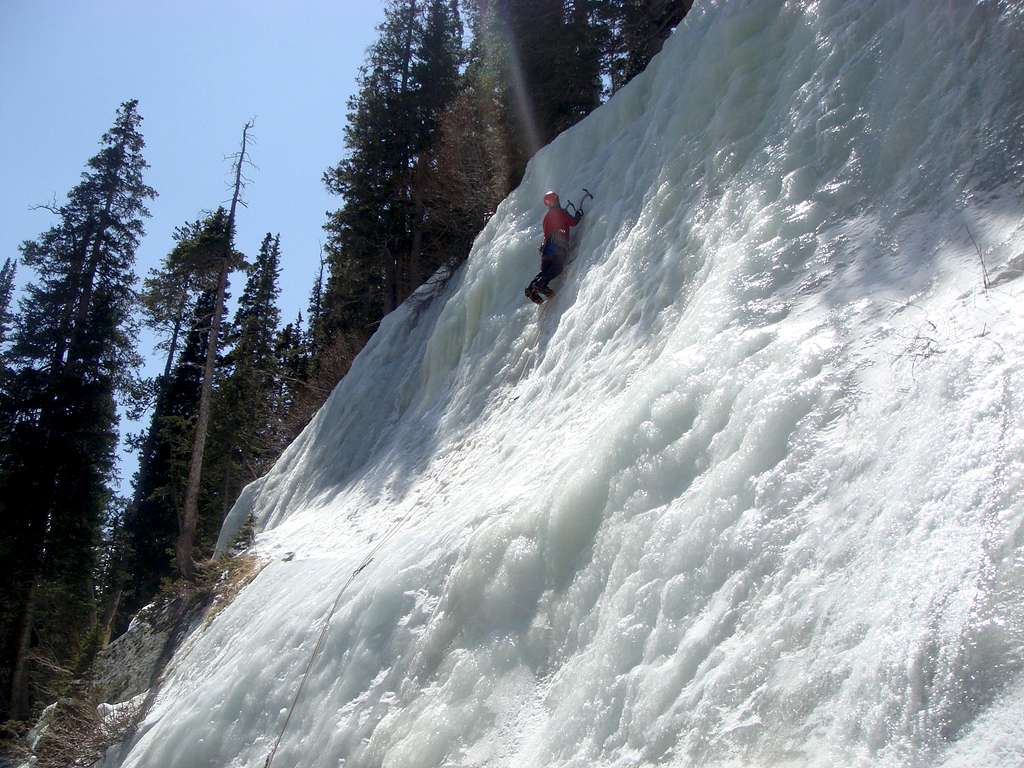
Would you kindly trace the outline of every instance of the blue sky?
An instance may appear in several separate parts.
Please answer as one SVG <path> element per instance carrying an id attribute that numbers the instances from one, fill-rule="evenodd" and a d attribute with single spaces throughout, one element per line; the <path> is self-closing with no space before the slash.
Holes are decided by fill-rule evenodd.
<path id="1" fill-rule="evenodd" d="M 281 2 L 266 0 L 0 0 L 0 213 L 0 259 L 17 255 L 18 244 L 41 233 L 54 222 L 49 212 L 29 210 L 33 204 L 59 199 L 75 184 L 122 101 L 137 97 L 147 146 L 148 183 L 158 191 L 137 260 L 140 275 L 159 262 L 169 248 L 174 227 L 229 199 L 230 164 L 223 156 L 237 150 L 243 123 L 255 117 L 252 178 L 238 222 L 238 247 L 248 255 L 254 254 L 265 231 L 280 232 L 283 258 L 281 307 L 286 321 L 304 307 L 317 269 L 325 210 L 338 207 L 340 200 L 326 193 L 320 180 L 322 172 L 341 158 L 346 103 L 384 10 L 377 0 L 328 0 Z M 241 274 L 234 276 L 233 294 L 240 293 Z M 21 269 L 19 285 L 29 276 Z"/>

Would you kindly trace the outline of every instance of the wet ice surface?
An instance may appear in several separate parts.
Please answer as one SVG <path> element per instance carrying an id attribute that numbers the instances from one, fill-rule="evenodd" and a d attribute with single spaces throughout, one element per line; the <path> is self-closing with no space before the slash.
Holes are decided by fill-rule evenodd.
<path id="1" fill-rule="evenodd" d="M 433 766 L 1019 766 L 1024 760 L 1024 504 L 1024 328 L 1021 295 L 1024 70 L 1021 11 L 1015 4 L 750 0 L 700 4 L 645 74 L 533 160 L 521 187 L 502 204 L 446 295 L 415 320 L 403 309 L 391 315 L 322 411 L 263 481 L 249 488 L 226 525 L 224 540 L 251 507 L 262 530 L 256 546 L 276 561 L 179 654 L 140 735 L 109 766 L 263 766 L 338 589 L 373 547 L 389 537 L 342 599 L 273 765 L 414 768 Z M 538 310 L 521 292 L 535 271 L 542 192 L 553 186 L 569 197 L 583 185 L 598 195 L 579 232 L 578 254 L 554 302 Z M 994 287 L 985 291 L 974 237 Z"/>

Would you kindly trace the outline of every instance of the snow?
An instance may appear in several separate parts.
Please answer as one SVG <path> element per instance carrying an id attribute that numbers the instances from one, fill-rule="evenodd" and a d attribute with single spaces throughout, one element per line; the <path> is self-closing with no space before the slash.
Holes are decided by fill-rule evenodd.
<path id="1" fill-rule="evenodd" d="M 97 713 L 99 717 L 104 723 L 109 723 L 113 728 L 119 717 L 129 718 L 143 706 L 148 695 L 148 691 L 143 691 L 126 700 L 115 704 L 102 703 L 97 706 Z"/>
<path id="2" fill-rule="evenodd" d="M 52 719 L 57 707 L 56 702 L 44 708 L 36 724 L 29 732 L 26 737 L 26 742 L 28 749 L 34 752 L 43 737 L 46 733 L 52 723 Z M 33 755 L 24 765 L 30 765 L 36 761 Z"/>
<path id="3" fill-rule="evenodd" d="M 257 519 L 257 550 L 274 561 L 178 653 L 135 740 L 107 758 L 108 766 L 263 766 L 283 724 L 328 613 L 353 571 L 374 556 L 344 591 L 273 763 L 276 768 L 486 766 L 1020 766 L 1024 761 L 1024 326 L 1021 314 L 1024 13 L 1012 2 L 734 0 L 700 3 L 644 74 L 533 159 L 521 186 L 499 207 L 445 294 L 417 316 L 406 307 L 392 313 L 315 419 L 266 477 L 247 489 L 224 526 L 224 545 L 251 511 Z M 536 247 L 545 189 L 573 198 L 584 185 L 597 195 L 578 234 L 578 254 L 552 303 L 538 309 L 521 295 L 537 268 Z M 986 291 L 974 237 L 993 286 Z"/>

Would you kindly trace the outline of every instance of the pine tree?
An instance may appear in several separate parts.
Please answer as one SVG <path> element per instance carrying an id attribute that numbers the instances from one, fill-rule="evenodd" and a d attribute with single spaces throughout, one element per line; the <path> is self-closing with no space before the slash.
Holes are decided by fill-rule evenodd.
<path id="1" fill-rule="evenodd" d="M 276 347 L 280 315 L 277 304 L 280 263 L 280 238 L 267 233 L 248 274 L 228 336 L 229 351 L 224 355 L 223 376 L 215 397 L 210 457 L 203 471 L 208 479 L 204 505 L 209 511 L 203 516 L 212 531 L 217 528 L 244 485 L 259 477 L 267 468 L 276 439 L 276 397 L 279 375 Z"/>
<path id="2" fill-rule="evenodd" d="M 440 117 L 443 111 L 456 95 L 459 85 L 459 72 L 464 56 L 462 46 L 462 22 L 457 2 L 453 0 L 429 0 L 426 5 L 421 34 L 414 44 L 411 81 L 415 102 L 417 130 L 414 140 L 414 152 L 421 152 L 429 146 L 435 137 Z"/>
<path id="3" fill-rule="evenodd" d="M 25 290 L 9 356 L 13 370 L 4 395 L 6 427 L 0 452 L 0 492 L 10 526 L 11 551 L 5 551 L 0 569 L 7 578 L 4 682 L 9 717 L 23 717 L 31 704 L 29 673 L 45 677 L 39 670 L 28 670 L 26 663 L 32 644 L 42 643 L 54 662 L 71 668 L 83 662 L 83 641 L 96 623 L 95 586 L 100 529 L 110 502 L 117 441 L 115 395 L 126 390 L 137 362 L 132 319 L 135 250 L 142 235 L 147 200 L 156 193 L 142 181 L 145 164 L 137 101 L 122 103 L 112 128 L 102 136 L 100 153 L 90 159 L 79 183 L 69 193 L 66 203 L 55 210 L 60 222 L 21 248 L 24 261 L 38 276 Z"/>
<path id="4" fill-rule="evenodd" d="M 305 336 L 305 345 L 309 361 L 309 373 L 313 373 L 313 368 L 322 348 L 325 334 L 324 321 L 324 273 L 325 261 L 322 254 L 321 255 L 317 277 L 311 290 L 307 310 L 307 318 L 308 326 Z"/>
<path id="5" fill-rule="evenodd" d="M 281 399 L 286 405 L 281 414 L 277 438 L 277 453 L 284 449 L 303 429 L 347 370 L 355 356 L 365 343 L 367 335 L 357 330 L 347 330 L 328 337 L 324 310 L 325 302 L 330 298 L 324 290 L 324 272 L 325 260 L 321 259 L 320 267 L 310 295 L 306 328 L 303 332 L 301 313 L 294 323 L 285 326 L 279 335 L 277 344 Z"/>
<path id="6" fill-rule="evenodd" d="M 399 270 L 402 276 L 399 299 L 404 299 L 439 267 L 436 246 L 431 241 L 431 230 L 426 199 L 433 175 L 444 171 L 431 163 L 435 159 L 430 150 L 436 145 L 442 116 L 456 96 L 460 82 L 459 69 L 463 58 L 462 39 L 462 23 L 457 4 L 451 0 L 429 0 L 421 38 L 415 48 L 411 80 L 415 98 L 418 130 L 413 148 L 415 156 L 410 178 L 411 214 L 409 255 Z"/>
<path id="7" fill-rule="evenodd" d="M 358 94 L 350 100 L 346 142 L 348 156 L 323 176 L 329 190 L 344 197 L 344 206 L 330 215 L 327 225 L 330 274 L 325 300 L 327 337 L 342 331 L 363 332 L 396 306 L 414 289 L 427 270 L 421 263 L 424 211 L 419 182 L 426 172 L 424 153 L 432 145 L 440 116 L 456 92 L 461 51 L 461 24 L 457 4 L 440 0 L 391 0 L 385 10 L 385 21 L 361 71 Z"/>
<path id="8" fill-rule="evenodd" d="M 328 293 L 332 296 L 330 331 L 367 325 L 396 306 L 398 286 L 397 255 L 407 249 L 408 209 L 405 190 L 415 131 L 415 104 L 411 93 L 412 43 L 419 31 L 417 0 L 391 0 L 385 9 L 385 18 L 377 42 L 369 49 L 367 62 L 360 70 L 358 94 L 350 99 L 345 139 L 349 155 L 323 176 L 329 191 L 344 197 L 344 207 L 330 215 L 326 228 L 329 234 L 328 249 L 331 265 Z"/>
<path id="9" fill-rule="evenodd" d="M 156 349 L 166 351 L 163 375 L 167 377 L 176 354 L 182 328 L 196 298 L 202 279 L 208 276 L 192 262 L 185 253 L 199 238 L 203 229 L 203 222 L 197 220 L 177 227 L 173 234 L 176 246 L 159 268 L 153 268 L 144 282 L 141 300 L 145 324 L 161 337 Z M 208 265 L 201 265 L 204 269 L 208 269 Z"/>
<path id="10" fill-rule="evenodd" d="M 420 192 L 427 215 L 424 227 L 424 262 L 430 273 L 446 266 L 434 279 L 441 285 L 467 257 L 473 241 L 510 188 L 510 164 L 501 130 L 494 130 L 495 116 L 500 110 L 488 88 L 468 85 L 443 114 L 436 142 L 427 154 L 429 172 L 425 174 Z"/>
<path id="11" fill-rule="evenodd" d="M 490 85 L 502 106 L 506 133 L 510 141 L 508 150 L 513 172 L 512 185 L 517 184 L 529 158 L 562 131 L 572 126 L 599 105 L 601 97 L 601 55 L 608 32 L 601 9 L 610 0 L 475 0 L 471 18 L 474 28 L 471 71 L 479 69 L 478 82 Z"/>
<path id="12" fill-rule="evenodd" d="M 597 12 L 612 33 L 606 42 L 605 72 L 610 79 L 612 92 L 617 90 L 646 68 L 651 59 L 660 51 L 664 42 L 693 6 L 693 0 L 617 0 L 611 3 L 603 3 Z"/>
<path id="13" fill-rule="evenodd" d="M 124 628 L 124 618 L 130 616 L 153 597 L 161 579 L 170 575 L 170 560 L 167 555 L 176 527 L 175 501 L 182 497 L 174 489 L 185 484 L 180 472 L 181 453 L 189 438 L 198 398 L 198 375 L 202 362 L 197 352 L 197 335 L 206 340 L 205 331 L 193 321 L 185 356 L 176 368 L 172 369 L 204 281 L 210 282 L 210 275 L 196 272 L 185 253 L 202 233 L 203 221 L 193 221 L 176 228 L 172 237 L 176 244 L 159 268 L 151 269 L 140 294 L 143 321 L 158 337 L 157 349 L 166 352 L 163 373 L 154 379 L 150 388 L 154 401 L 149 427 L 141 437 L 134 440 L 140 466 L 133 479 L 133 493 L 118 517 L 119 528 L 111 538 L 101 638 L 105 642 L 116 628 Z M 208 327 L 212 299 L 199 322 Z"/>
<path id="14" fill-rule="evenodd" d="M 240 298 L 234 319 L 231 334 L 232 349 L 228 356 L 236 371 L 261 371 L 265 375 L 272 374 L 274 341 L 280 321 L 280 313 L 276 303 L 279 295 L 278 279 L 280 274 L 280 236 L 266 233 L 257 255 L 248 273 L 246 283 Z"/>
<path id="15" fill-rule="evenodd" d="M 157 398 L 147 431 L 139 449 L 139 468 L 134 478 L 132 502 L 125 515 L 124 532 L 125 556 L 122 568 L 125 575 L 125 592 L 113 617 L 116 628 L 123 629 L 129 617 L 151 600 L 159 588 L 162 579 L 172 576 L 174 571 L 174 548 L 178 533 L 178 514 L 183 505 L 194 429 L 201 386 L 202 373 L 216 291 L 211 288 L 202 292 L 191 305 L 184 341 L 170 373 L 159 381 Z"/>
<path id="16" fill-rule="evenodd" d="M 239 198 L 241 183 L 241 163 L 244 158 L 247 127 L 243 134 L 242 152 L 238 161 L 235 190 L 230 214 L 221 207 L 206 219 L 197 237 L 180 245 L 174 253 L 182 271 L 214 278 L 213 295 L 214 299 L 209 318 L 209 326 L 191 452 L 188 477 L 182 504 L 179 508 L 179 532 L 176 542 L 176 562 L 179 573 L 186 579 L 192 579 L 195 573 L 194 552 L 199 512 L 199 499 L 205 450 L 209 427 L 212 393 L 221 333 L 221 324 L 228 282 L 228 275 L 243 263 L 242 255 L 234 249 L 234 211 Z"/>
<path id="17" fill-rule="evenodd" d="M 602 94 L 602 54 L 607 48 L 612 34 L 600 15 L 600 0 L 573 0 L 567 12 L 566 49 L 569 53 L 569 59 L 565 64 L 568 74 L 564 96 L 560 106 L 562 129 L 570 127 L 581 120 L 600 105 Z"/>
<path id="18" fill-rule="evenodd" d="M 501 106 L 501 128 L 508 143 L 506 151 L 513 171 L 512 186 L 517 185 L 529 158 L 557 134 L 558 102 L 563 97 L 566 27 L 563 0 L 477 0 L 473 15 L 476 65 L 482 70 L 479 82 L 495 88 L 494 97 Z"/>
<path id="19" fill-rule="evenodd" d="M 299 432 L 305 421 L 295 430 L 297 409 L 308 386 L 310 353 L 306 344 L 307 334 L 303 332 L 303 318 L 300 312 L 295 320 L 285 325 L 278 334 L 275 343 L 275 351 L 277 378 L 272 400 L 271 440 L 268 445 L 269 453 L 268 459 L 275 459 Z"/>
<path id="20" fill-rule="evenodd" d="M 10 306 L 13 295 L 15 276 L 18 262 L 8 257 L 0 271 L 0 348 L 6 343 L 8 329 L 11 319 Z"/>

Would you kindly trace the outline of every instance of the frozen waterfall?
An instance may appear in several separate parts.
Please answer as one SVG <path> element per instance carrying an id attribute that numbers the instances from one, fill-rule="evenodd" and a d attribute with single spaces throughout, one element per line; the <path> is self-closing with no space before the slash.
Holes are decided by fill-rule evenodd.
<path id="1" fill-rule="evenodd" d="M 642 76 L 532 159 L 524 181 L 491 218 L 458 276 L 424 312 L 392 312 L 320 413 L 264 479 L 246 489 L 221 535 L 226 542 L 251 509 L 258 521 L 257 551 L 272 561 L 227 609 L 182 646 L 136 739 L 108 755 L 108 767 L 257 768 L 267 759 L 337 590 L 385 535 L 388 539 L 342 597 L 274 762 L 275 768 L 827 766 L 1018 767 L 1024 763 L 1024 212 L 1024 9 L 1010 0 L 708 0 L 699 3 Z M 521 291 L 536 271 L 542 194 L 548 187 L 574 198 L 582 185 L 596 193 L 556 300 L 539 309 Z"/>

